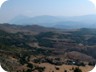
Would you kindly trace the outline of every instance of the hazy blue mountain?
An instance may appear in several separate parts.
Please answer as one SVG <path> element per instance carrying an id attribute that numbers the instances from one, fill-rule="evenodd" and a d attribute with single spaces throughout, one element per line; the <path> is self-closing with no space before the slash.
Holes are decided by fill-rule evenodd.
<path id="1" fill-rule="evenodd" d="M 63 28 L 61 29 L 66 28 L 96 28 L 96 24 L 95 26 L 96 20 L 96 15 L 92 15 L 78 16 L 70 17 L 56 16 L 50 16 L 46 15 L 33 17 L 29 17 L 20 15 L 21 16 L 18 16 L 12 19 L 9 23 L 13 24 L 26 25 L 35 25 L 33 24 L 44 26 L 52 27 L 59 28 Z"/>
<path id="2" fill-rule="evenodd" d="M 78 16 L 70 17 L 68 19 L 71 21 L 77 21 L 86 23 L 91 24 L 96 23 L 96 15 L 86 15 L 82 16 Z"/>
<path id="3" fill-rule="evenodd" d="M 63 18 L 53 16 L 49 16 L 45 15 L 43 16 L 39 16 L 33 17 L 19 16 L 16 17 L 9 22 L 9 23 L 14 24 L 38 24 L 51 23 L 55 23 L 61 21 L 63 21 L 65 19 Z"/>
<path id="4" fill-rule="evenodd" d="M 20 15 L 18 16 L 17 16 L 10 21 L 9 22 L 9 23 L 14 24 L 22 24 L 24 22 L 26 22 L 24 21 L 28 19 L 31 18 L 26 16 Z"/>
<path id="5" fill-rule="evenodd" d="M 96 28 L 96 24 L 89 24 L 81 22 L 68 21 L 64 22 L 60 22 L 56 23 L 57 24 L 53 26 L 56 28 L 63 29 L 72 29 L 85 28 Z"/>

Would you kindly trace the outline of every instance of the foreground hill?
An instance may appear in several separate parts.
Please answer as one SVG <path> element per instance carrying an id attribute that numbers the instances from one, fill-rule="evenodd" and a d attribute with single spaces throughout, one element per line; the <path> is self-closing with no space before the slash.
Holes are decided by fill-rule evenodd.
<path id="1" fill-rule="evenodd" d="M 73 30 L 59 30 L 57 29 L 44 27 L 35 25 L 31 25 L 25 26 L 19 25 L 1 24 L 0 27 L 0 58 L 3 62 L 5 59 L 5 62 L 4 63 L 9 65 L 10 67 L 12 63 L 12 67 L 13 65 L 12 69 L 8 68 L 11 70 L 15 71 L 14 70 L 18 71 L 19 69 L 17 68 L 22 67 L 26 67 L 26 64 L 28 65 L 27 67 L 34 66 L 31 68 L 36 68 L 31 70 L 43 70 L 44 68 L 38 66 L 37 64 L 42 63 L 47 63 L 58 66 L 59 65 L 63 65 L 61 64 L 68 65 L 74 65 L 79 66 L 94 65 L 96 60 L 96 29 L 89 29 L 85 28 Z M 26 68 L 25 68 L 26 70 L 28 69 Z"/>
<path id="2" fill-rule="evenodd" d="M 13 33 L 20 32 L 30 32 L 28 33 L 33 32 L 37 33 L 42 32 L 55 31 L 59 31 L 59 29 L 52 28 L 48 27 L 45 27 L 37 25 L 13 25 L 5 23 L 6 24 L 0 24 L 0 29 L 5 31 Z"/>

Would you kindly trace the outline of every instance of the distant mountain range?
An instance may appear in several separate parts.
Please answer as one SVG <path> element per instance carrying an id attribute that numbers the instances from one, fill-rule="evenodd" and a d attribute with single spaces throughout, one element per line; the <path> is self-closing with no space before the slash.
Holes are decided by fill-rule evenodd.
<path id="1" fill-rule="evenodd" d="M 76 28 L 96 28 L 96 23 L 95 25 L 96 21 L 96 15 L 92 15 L 78 16 L 70 17 L 56 16 L 48 16 L 46 15 L 42 16 L 30 17 L 19 15 L 21 16 L 18 16 L 14 18 L 10 21 L 8 22 L 12 24 L 27 25 L 39 25 L 49 27 L 62 28 L 60 29 L 73 28 L 71 29 Z"/>

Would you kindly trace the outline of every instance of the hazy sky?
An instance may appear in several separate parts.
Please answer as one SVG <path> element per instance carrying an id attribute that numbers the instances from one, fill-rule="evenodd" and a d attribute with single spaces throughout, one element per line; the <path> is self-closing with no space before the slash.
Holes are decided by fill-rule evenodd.
<path id="1" fill-rule="evenodd" d="M 36 16 L 45 15 L 60 16 L 76 16 L 85 15 L 92 14 L 96 14 L 96 10 L 93 4 L 88 0 L 8 0 L 8 1 L 4 3 L 0 9 L 0 22 L 6 22 L 10 20 L 16 16 L 20 15 L 31 16 L 31 17 Z"/>

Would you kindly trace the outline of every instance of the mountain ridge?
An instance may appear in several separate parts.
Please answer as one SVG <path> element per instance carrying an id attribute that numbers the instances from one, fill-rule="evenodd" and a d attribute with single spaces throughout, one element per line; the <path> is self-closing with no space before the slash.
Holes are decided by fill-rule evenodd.
<path id="1" fill-rule="evenodd" d="M 61 28 L 61 29 L 64 28 L 65 30 L 65 26 L 67 28 L 73 27 L 71 28 L 76 28 L 74 27 L 79 28 L 84 28 L 82 27 L 87 28 L 96 28 L 96 24 L 95 26 L 96 21 L 95 18 L 96 20 L 96 15 L 92 15 L 78 16 L 70 17 L 56 16 L 51 16 L 45 15 L 33 17 L 21 16 L 23 15 L 19 16 L 18 16 L 14 18 L 10 21 L 8 22 L 11 24 L 26 25 L 35 25 L 33 24 L 38 25 L 39 25 L 47 27 L 50 27 Z M 58 26 L 59 24 L 59 27 Z M 61 27 L 60 26 L 61 24 Z"/>

